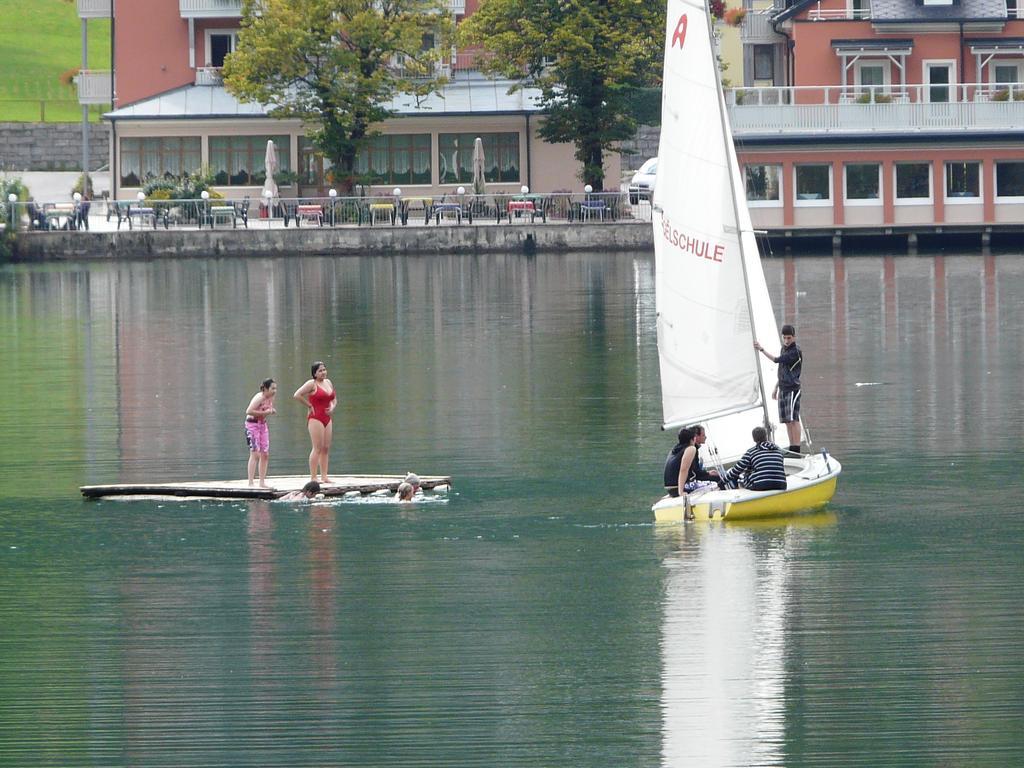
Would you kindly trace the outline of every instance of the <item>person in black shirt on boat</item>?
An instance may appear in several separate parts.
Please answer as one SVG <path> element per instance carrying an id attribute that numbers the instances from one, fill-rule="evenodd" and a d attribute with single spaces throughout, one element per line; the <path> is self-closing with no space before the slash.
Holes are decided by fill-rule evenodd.
<path id="1" fill-rule="evenodd" d="M 703 472 L 699 462 L 695 428 L 687 427 L 681 429 L 678 434 L 677 443 L 666 458 L 664 473 L 664 484 L 669 497 L 679 497 L 680 486 L 685 493 L 717 487 L 717 481 L 697 478 L 699 471 L 709 478 L 708 473 Z"/>
<path id="2" fill-rule="evenodd" d="M 800 408 L 802 360 L 802 353 L 796 342 L 795 326 L 786 323 L 781 330 L 781 335 L 783 346 L 778 357 L 767 352 L 759 342 L 754 342 L 755 349 L 763 354 L 769 359 L 778 364 L 778 381 L 773 392 L 773 398 L 778 400 L 780 422 L 786 424 L 789 441 L 789 452 L 799 453 L 801 440 Z"/>
<path id="3" fill-rule="evenodd" d="M 767 439 L 767 432 L 764 427 L 755 427 L 752 432 L 752 438 L 755 443 L 726 474 L 725 483 L 733 488 L 742 487 L 755 491 L 785 490 L 787 486 L 783 456 L 778 446 Z"/>

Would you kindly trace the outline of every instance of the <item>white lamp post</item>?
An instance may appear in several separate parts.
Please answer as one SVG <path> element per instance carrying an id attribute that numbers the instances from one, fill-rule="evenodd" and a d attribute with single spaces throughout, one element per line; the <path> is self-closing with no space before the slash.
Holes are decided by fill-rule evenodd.
<path id="1" fill-rule="evenodd" d="M 145 200 L 145 194 L 143 191 L 139 191 L 136 196 L 137 198 L 140 202 Z"/>
<path id="2" fill-rule="evenodd" d="M 73 200 L 77 203 L 81 201 L 82 197 L 81 193 L 77 192 L 76 191 L 73 195 Z"/>
<path id="3" fill-rule="evenodd" d="M 334 188 L 330 188 L 328 193 L 330 198 L 331 209 L 330 214 L 331 224 L 332 228 L 335 224 L 335 207 L 337 195 L 337 190 Z"/>
<path id="4" fill-rule="evenodd" d="M 10 228 L 13 230 L 17 229 L 17 221 L 16 217 L 15 204 L 17 200 L 17 196 L 14 192 L 8 194 L 8 201 L 10 205 L 9 224 Z"/>
<path id="5" fill-rule="evenodd" d="M 525 195 L 530 193 L 529 192 L 529 187 L 525 185 L 524 184 L 521 188 L 521 194 Z"/>
<path id="6" fill-rule="evenodd" d="M 271 226 L 272 210 L 272 192 L 268 189 L 263 189 L 262 195 L 265 201 L 265 207 L 267 211 L 267 216 L 268 230 Z"/>
<path id="7" fill-rule="evenodd" d="M 586 192 L 588 195 L 593 192 L 593 189 L 592 185 L 588 184 L 584 187 L 585 194 Z"/>

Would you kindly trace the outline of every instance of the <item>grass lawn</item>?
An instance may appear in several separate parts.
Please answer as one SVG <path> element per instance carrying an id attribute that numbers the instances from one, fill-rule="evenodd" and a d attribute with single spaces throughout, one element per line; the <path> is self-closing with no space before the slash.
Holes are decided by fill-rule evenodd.
<path id="1" fill-rule="evenodd" d="M 82 118 L 75 85 L 64 85 L 60 80 L 61 74 L 81 67 L 81 23 L 74 0 L 0 0 L 0 121 L 20 121 L 77 122 Z M 108 19 L 93 19 L 88 22 L 89 45 L 89 69 L 103 70 L 110 69 L 110 24 Z M 92 108 L 93 115 L 98 116 L 104 107 Z"/>

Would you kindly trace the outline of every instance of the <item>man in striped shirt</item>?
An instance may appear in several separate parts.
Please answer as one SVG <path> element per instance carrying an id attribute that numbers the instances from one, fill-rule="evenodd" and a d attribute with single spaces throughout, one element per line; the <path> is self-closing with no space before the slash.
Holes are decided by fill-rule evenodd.
<path id="1" fill-rule="evenodd" d="M 726 482 L 729 487 L 738 488 L 738 481 L 742 482 L 742 486 L 750 490 L 764 491 L 769 490 L 785 490 L 787 486 L 783 457 L 779 447 L 767 439 L 767 433 L 764 427 L 755 427 L 752 432 L 752 437 L 755 443 L 726 474 Z"/>

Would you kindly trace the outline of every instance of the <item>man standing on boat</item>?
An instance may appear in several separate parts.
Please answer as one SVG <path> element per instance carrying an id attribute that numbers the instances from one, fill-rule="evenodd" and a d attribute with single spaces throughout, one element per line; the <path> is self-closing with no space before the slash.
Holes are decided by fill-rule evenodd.
<path id="1" fill-rule="evenodd" d="M 773 398 L 778 400 L 780 422 L 786 424 L 790 444 L 788 450 L 792 453 L 799 453 L 801 440 L 800 407 L 802 359 L 802 353 L 796 343 L 795 326 L 786 323 L 781 329 L 782 349 L 777 357 L 768 353 L 760 343 L 755 341 L 753 347 L 778 365 L 778 381 L 773 392 Z"/>

